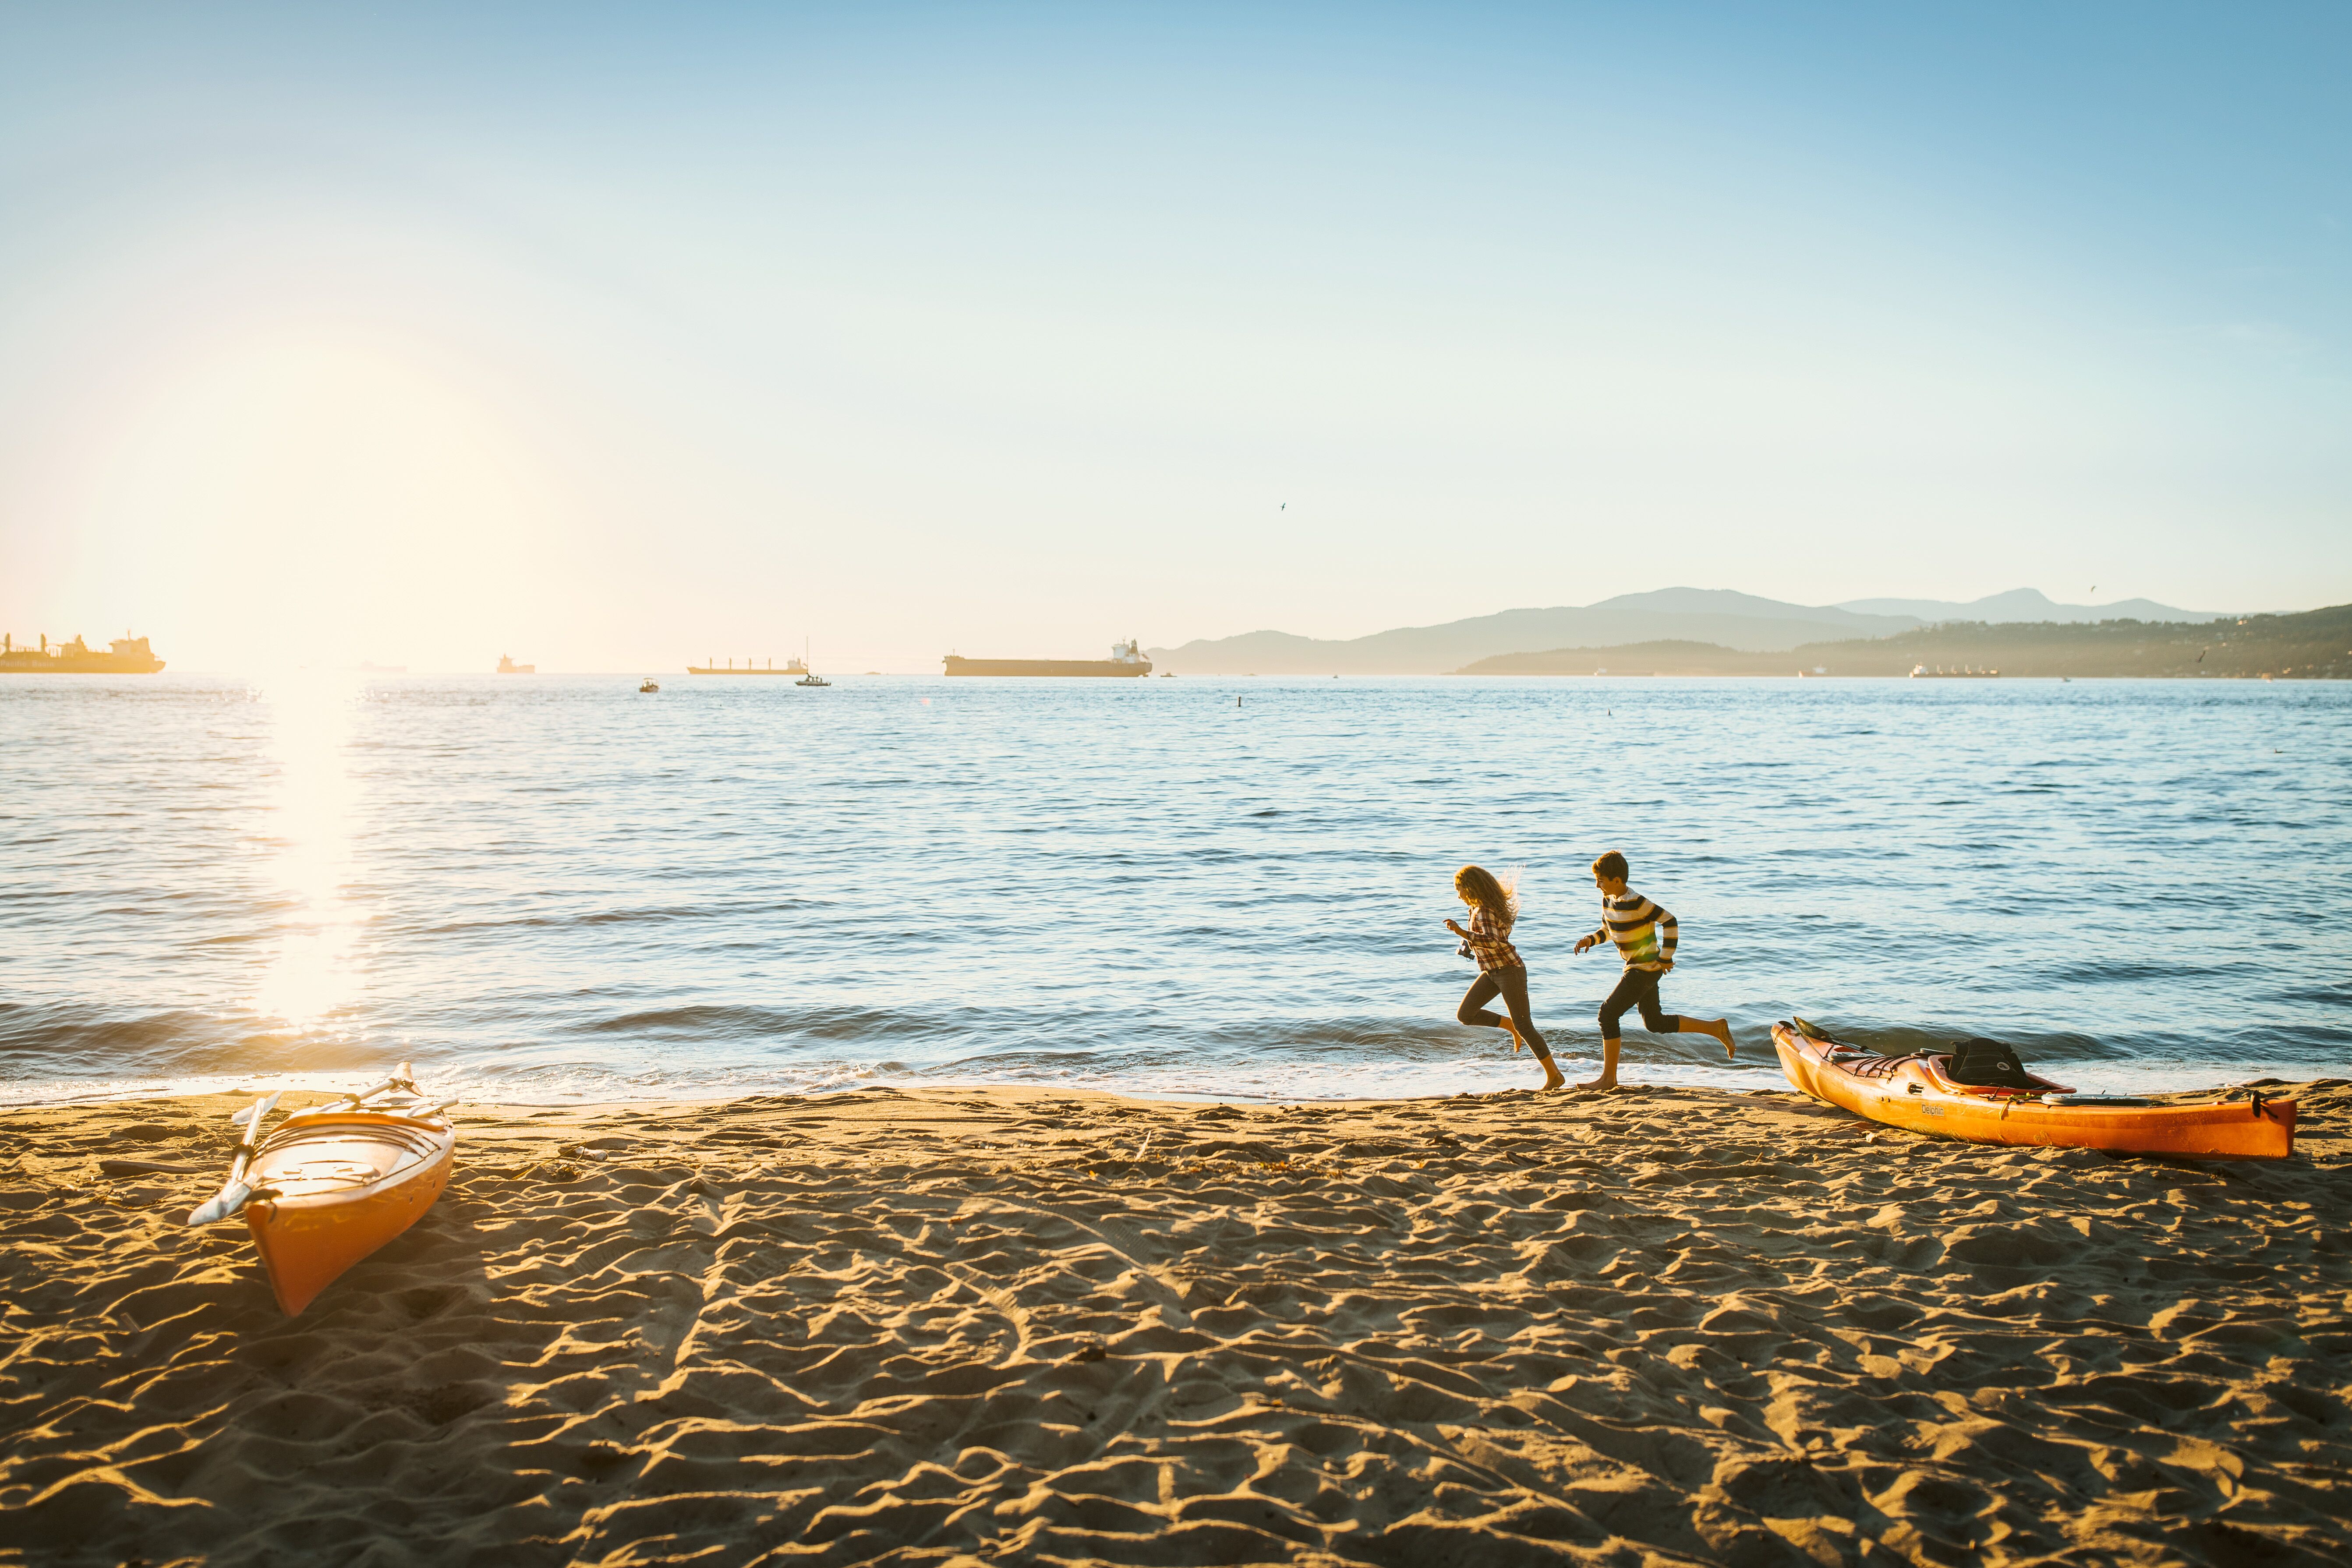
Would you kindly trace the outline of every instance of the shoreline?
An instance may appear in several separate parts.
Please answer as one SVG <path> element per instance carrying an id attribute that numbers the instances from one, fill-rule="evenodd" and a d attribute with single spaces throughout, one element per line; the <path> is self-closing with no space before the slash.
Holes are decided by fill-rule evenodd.
<path id="1" fill-rule="evenodd" d="M 646 1105 L 725 1106 L 742 1100 L 820 1099 L 874 1092 L 918 1095 L 930 1093 L 1069 1094 L 1178 1105 L 1224 1103 L 1257 1108 L 1428 1102 L 1532 1090 L 1528 1083 L 1471 1083 L 1385 1093 L 1318 1096 L 1259 1096 L 1244 1090 L 1126 1089 L 1099 1083 L 1009 1079 L 890 1077 L 816 1088 L 732 1085 L 698 1093 L 690 1084 L 589 1098 L 530 1099 L 495 1083 L 477 1086 L 491 1097 L 464 1103 L 527 1110 L 588 1110 Z M 275 1091 L 327 1098 L 379 1071 L 377 1062 L 333 1071 L 250 1075 L 203 1074 L 182 1079 L 134 1080 L 126 1088 L 74 1089 L 68 1080 L 32 1079 L 16 1086 L 0 1079 L 0 1112 L 215 1098 L 249 1100 Z M 2318 1063 L 2236 1060 L 2213 1062 L 2110 1058 L 2068 1062 L 2035 1056 L 2032 1066 L 2090 1092 L 2127 1093 L 2165 1100 L 2283 1084 L 2331 1086 L 2343 1079 L 2314 1075 Z M 1620 1080 L 1629 1090 L 1679 1090 L 1732 1096 L 1792 1090 L 1768 1040 L 1729 1066 L 1706 1065 L 1700 1078 L 1635 1076 L 1647 1072 L 1672 1073 L 1673 1066 L 1621 1063 Z M 1571 1081 L 1600 1068 L 1598 1051 L 1574 1046 L 1554 1053 Z M 465 1080 L 429 1062 L 416 1076 L 433 1092 L 466 1093 Z M 1524 1057 L 1514 1057 L 1502 1070 L 1517 1079 L 1534 1076 Z M 1758 1082 L 1725 1081 L 1753 1074 Z M 2178 1088 L 2185 1075 L 2200 1081 Z"/>
<path id="2" fill-rule="evenodd" d="M 278 1315 L 241 1225 L 190 1233 L 180 1221 L 220 1180 L 234 1097 L 112 1101 L 0 1110 L 0 1197 L 17 1351 L 0 1369 L 17 1434 L 0 1453 L 0 1547 L 60 1563 L 247 1562 L 337 1552 L 379 1563 L 636 1562 L 977 1563 L 988 1560 L 1400 1564 L 1448 1561 L 2024 1563 L 2053 1556 L 2319 1564 L 2352 1547 L 2340 1500 L 2352 1454 L 2352 1258 L 2341 1225 L 2352 1191 L 2352 1088 L 2304 1089 L 2305 1135 L 2292 1162 L 2230 1166 L 1932 1142 L 1861 1121 L 1780 1089 L 1233 1105 L 1034 1088 L 461 1108 L 457 1173 L 431 1213 L 289 1321 Z M 104 1173 L 106 1159 L 188 1164 L 190 1173 Z"/>

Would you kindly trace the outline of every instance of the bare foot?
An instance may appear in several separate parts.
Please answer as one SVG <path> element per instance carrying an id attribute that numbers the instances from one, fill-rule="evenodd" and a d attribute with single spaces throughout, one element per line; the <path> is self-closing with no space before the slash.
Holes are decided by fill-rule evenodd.
<path id="1" fill-rule="evenodd" d="M 1516 1055 L 1522 1047 L 1522 1041 L 1512 1020 L 1506 1019 L 1501 1026 L 1510 1037 L 1512 1050 Z"/>
<path id="2" fill-rule="evenodd" d="M 1733 1035 L 1727 1019 L 1719 1019 L 1715 1021 L 1709 1031 L 1724 1044 L 1727 1060 L 1736 1060 L 1736 1049 Z"/>
<path id="3" fill-rule="evenodd" d="M 1574 1086 L 1580 1090 L 1603 1090 L 1612 1089 L 1617 1087 L 1617 1081 L 1612 1076 L 1578 1084 Z"/>
<path id="4" fill-rule="evenodd" d="M 1547 1077 L 1544 1090 L 1556 1090 L 1562 1087 L 1567 1080 L 1553 1063 L 1547 1061 L 1543 1064 Z"/>

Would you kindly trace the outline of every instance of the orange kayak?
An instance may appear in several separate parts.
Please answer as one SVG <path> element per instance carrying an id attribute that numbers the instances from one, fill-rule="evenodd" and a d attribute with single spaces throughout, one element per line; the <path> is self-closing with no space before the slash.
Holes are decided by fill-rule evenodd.
<path id="1" fill-rule="evenodd" d="M 2294 1101 L 2267 1100 L 2256 1092 L 2222 1103 L 2174 1104 L 2120 1097 L 2080 1096 L 2062 1085 L 2034 1077 L 2029 1089 L 1958 1084 L 1947 1076 L 1948 1055 L 1885 1058 L 1820 1035 L 1814 1026 L 1783 1021 L 1771 1031 L 1785 1075 L 1801 1091 L 1878 1122 L 1924 1133 L 1994 1144 L 2072 1147 L 2204 1159 L 2283 1159 L 2292 1154 L 2296 1112 Z"/>
<path id="2" fill-rule="evenodd" d="M 278 1300 L 289 1316 L 298 1314 L 342 1272 L 409 1228 L 430 1206 L 446 1184 L 454 1162 L 455 1132 L 446 1121 L 365 1110 L 292 1116 L 257 1147 L 251 1168 L 256 1194 L 244 1211 Z"/>
<path id="3" fill-rule="evenodd" d="M 191 1215 L 190 1223 L 201 1226 L 243 1212 L 278 1303 L 289 1316 L 298 1314 L 348 1268 L 408 1229 L 438 1198 L 453 1169 L 456 1136 L 445 1106 L 425 1106 L 403 1068 L 398 1075 L 378 1089 L 289 1117 L 264 1139 L 255 1136 L 275 1096 L 255 1107 L 223 1194 Z"/>

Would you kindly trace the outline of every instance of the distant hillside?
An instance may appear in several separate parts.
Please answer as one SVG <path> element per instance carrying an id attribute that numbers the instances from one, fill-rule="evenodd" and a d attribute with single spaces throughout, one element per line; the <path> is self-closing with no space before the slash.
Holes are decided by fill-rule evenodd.
<path id="1" fill-rule="evenodd" d="M 1837 607 L 1859 613 L 1912 617 L 1922 623 L 1965 622 L 2002 623 L 2092 623 L 2126 619 L 2158 622 L 2208 622 L 2224 617 L 2222 611 L 2188 611 L 2137 598 L 2099 606 L 2056 604 L 2036 589 L 2021 588 L 1964 603 L 1920 599 L 1880 598 L 1842 602 Z"/>
<path id="2" fill-rule="evenodd" d="M 1514 610 L 1430 626 L 1401 628 L 1348 640 L 1314 639 L 1272 630 L 1145 650 L 1158 668 L 1181 674 L 1438 674 L 1491 656 L 1580 644 L 1614 644 L 1666 638 L 1694 640 L 1748 650 L 1786 650 L 1807 641 L 1885 634 L 1918 625 L 1916 617 L 1864 615 L 1830 606 L 1803 606 L 1727 591 L 1679 588 L 1612 598 L 1589 606 Z"/>
<path id="3" fill-rule="evenodd" d="M 1669 642 L 1713 645 L 1727 650 L 1786 653 L 1806 644 L 1875 637 L 1940 622 L 2087 623 L 2131 618 L 2149 622 L 2204 622 L 2223 618 L 2137 600 L 2102 608 L 2055 604 L 2037 590 L 2021 588 L 1965 604 L 1929 600 L 1857 600 L 1839 605 L 1803 605 L 1729 591 L 1679 587 L 1617 596 L 1585 606 L 1517 609 L 1433 626 L 1399 628 L 1352 639 L 1317 639 L 1270 630 L 1145 650 L 1158 668 L 1180 674 L 1437 674 L 1500 656 Z"/>
<path id="4" fill-rule="evenodd" d="M 1456 671 L 1467 675 L 1755 675 L 1904 676 L 1916 666 L 1998 669 L 2003 677 L 2074 677 L 2352 679 L 2352 605 L 2289 615 L 2225 618 L 2197 625 L 2116 619 L 2089 626 L 2057 623 L 1946 625 L 1920 627 L 1884 637 L 1814 642 L 1783 652 L 1768 653 L 1686 641 L 1659 640 L 1610 647 L 1580 647 L 1487 658 Z"/>

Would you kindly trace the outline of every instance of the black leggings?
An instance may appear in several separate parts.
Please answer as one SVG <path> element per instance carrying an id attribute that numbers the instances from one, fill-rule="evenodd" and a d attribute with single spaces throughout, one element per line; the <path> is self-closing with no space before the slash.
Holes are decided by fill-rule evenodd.
<path id="1" fill-rule="evenodd" d="M 1600 1009 L 1599 1016 L 1603 1040 L 1613 1040 L 1620 1037 L 1620 1020 L 1629 1009 L 1638 1008 L 1643 1027 L 1654 1034 L 1679 1033 L 1683 1021 L 1680 1016 L 1663 1012 L 1657 990 L 1663 976 L 1662 972 L 1626 967 L 1618 983 Z"/>
<path id="2" fill-rule="evenodd" d="M 1519 1037 L 1539 1061 L 1549 1063 L 1551 1059 L 1545 1039 L 1531 1022 L 1526 971 L 1521 965 L 1495 971 L 1482 971 L 1465 995 L 1457 1012 L 1457 1020 L 1465 1025 L 1503 1027 L 1503 1017 L 1484 1008 L 1484 1004 L 1499 994 L 1505 1000 Z"/>

